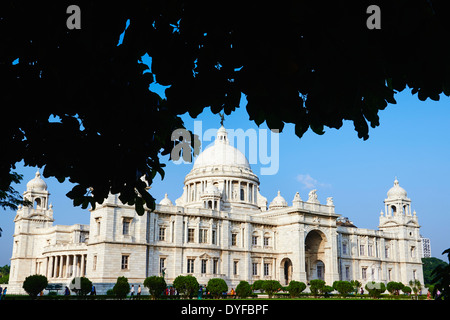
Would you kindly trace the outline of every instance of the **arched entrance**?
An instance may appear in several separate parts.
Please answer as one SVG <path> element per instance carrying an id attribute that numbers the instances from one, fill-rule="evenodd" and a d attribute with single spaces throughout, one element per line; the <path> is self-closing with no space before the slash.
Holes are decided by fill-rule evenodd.
<path id="1" fill-rule="evenodd" d="M 326 261 L 325 252 L 325 246 L 327 241 L 325 235 L 321 231 L 317 230 L 311 230 L 307 235 L 305 241 L 305 266 L 307 281 L 315 279 L 325 280 L 325 266 L 324 261 Z"/>
<path id="2" fill-rule="evenodd" d="M 281 262 L 280 269 L 281 281 L 282 285 L 284 282 L 284 285 L 288 285 L 289 283 L 292 279 L 292 263 L 290 259 L 288 258 L 284 258 Z"/>

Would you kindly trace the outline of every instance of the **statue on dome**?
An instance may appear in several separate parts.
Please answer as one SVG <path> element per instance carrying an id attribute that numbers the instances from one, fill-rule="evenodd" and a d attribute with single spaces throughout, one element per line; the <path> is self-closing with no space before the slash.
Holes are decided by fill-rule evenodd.
<path id="1" fill-rule="evenodd" d="M 221 119 L 220 123 L 222 127 L 223 126 L 224 118 L 224 113 L 219 113 L 219 115 Z"/>

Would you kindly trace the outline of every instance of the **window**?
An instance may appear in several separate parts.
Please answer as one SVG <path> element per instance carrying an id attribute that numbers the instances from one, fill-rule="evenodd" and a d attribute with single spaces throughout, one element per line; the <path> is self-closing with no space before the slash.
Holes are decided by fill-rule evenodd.
<path id="1" fill-rule="evenodd" d="M 392 281 L 392 269 L 388 269 L 388 280 L 391 281 Z"/>
<path id="2" fill-rule="evenodd" d="M 97 262 L 97 255 L 94 255 L 93 258 L 93 270 L 95 271 L 96 270 Z"/>
<path id="3" fill-rule="evenodd" d="M 206 259 L 202 259 L 201 262 L 201 272 L 202 274 L 206 274 L 207 270 L 207 261 Z"/>
<path id="4" fill-rule="evenodd" d="M 188 231 L 188 242 L 194 242 L 194 238 L 195 230 L 194 228 L 189 228 Z"/>
<path id="5" fill-rule="evenodd" d="M 363 256 L 365 254 L 364 245 L 360 245 L 360 255 Z"/>
<path id="6" fill-rule="evenodd" d="M 233 264 L 233 273 L 234 275 L 238 275 L 238 261 L 234 261 Z"/>
<path id="7" fill-rule="evenodd" d="M 411 258 L 414 258 L 415 256 L 415 248 L 413 245 L 410 249 Z"/>
<path id="8" fill-rule="evenodd" d="M 258 274 L 258 263 L 252 263 L 252 274 L 253 276 L 257 276 Z"/>
<path id="9" fill-rule="evenodd" d="M 269 239 L 271 238 L 267 237 L 264 237 L 264 246 L 267 247 L 269 246 Z"/>
<path id="10" fill-rule="evenodd" d="M 160 258 L 160 271 L 159 269 L 160 274 L 166 273 L 165 272 L 165 262 L 166 258 Z"/>
<path id="11" fill-rule="evenodd" d="M 165 241 L 165 234 L 166 228 L 164 227 L 160 227 L 159 230 L 159 241 Z"/>
<path id="12" fill-rule="evenodd" d="M 208 232 L 208 230 L 206 229 L 200 229 L 199 232 L 199 243 L 207 243 L 208 241 L 208 236 L 207 238 Z"/>
<path id="13" fill-rule="evenodd" d="M 131 219 L 127 218 L 124 218 L 123 221 L 123 225 L 122 232 L 123 230 L 122 234 L 125 235 L 129 235 L 130 231 L 130 225 Z"/>
<path id="14" fill-rule="evenodd" d="M 253 246 L 257 246 L 258 244 L 258 236 L 252 236 L 252 244 Z"/>
<path id="15" fill-rule="evenodd" d="M 345 256 L 347 253 L 347 243 L 343 243 L 342 247 L 342 251 Z"/>
<path id="16" fill-rule="evenodd" d="M 101 225 L 101 219 L 99 218 L 95 218 L 95 220 L 97 228 L 97 235 L 100 235 Z"/>
<path id="17" fill-rule="evenodd" d="M 349 266 L 345 266 L 345 276 L 347 280 L 350 279 L 350 268 Z"/>
<path id="18" fill-rule="evenodd" d="M 231 236 L 231 244 L 232 246 L 236 246 L 237 244 L 237 234 L 235 233 L 234 232 Z"/>
<path id="19" fill-rule="evenodd" d="M 389 254 L 390 249 L 389 251 L 389 246 L 386 246 L 385 249 L 385 258 L 389 258 L 390 252 Z"/>
<path id="20" fill-rule="evenodd" d="M 187 273 L 194 273 L 194 259 L 188 259 L 187 262 Z"/>
<path id="21" fill-rule="evenodd" d="M 124 270 L 128 270 L 129 268 L 129 255 L 122 255 L 121 264 L 121 269 Z"/>
<path id="22" fill-rule="evenodd" d="M 368 256 L 373 256 L 373 247 L 370 243 L 368 246 Z"/>
<path id="23" fill-rule="evenodd" d="M 213 259 L 213 274 L 217 274 L 218 272 L 218 259 Z"/>
<path id="24" fill-rule="evenodd" d="M 269 276 L 270 274 L 270 264 L 268 263 L 264 263 L 264 276 Z"/>
<path id="25" fill-rule="evenodd" d="M 216 230 L 212 230 L 212 244 L 214 245 L 218 244 L 215 242 L 217 242 L 216 237 Z"/>
<path id="26" fill-rule="evenodd" d="M 245 192 L 243 188 L 241 188 L 240 193 L 240 200 L 243 201 L 244 201 L 245 197 Z"/>
<path id="27" fill-rule="evenodd" d="M 366 280 L 367 278 L 367 267 L 363 267 L 362 270 L 362 279 Z"/>
<path id="28" fill-rule="evenodd" d="M 416 274 L 416 270 L 413 270 L 413 280 L 416 280 L 417 279 Z"/>

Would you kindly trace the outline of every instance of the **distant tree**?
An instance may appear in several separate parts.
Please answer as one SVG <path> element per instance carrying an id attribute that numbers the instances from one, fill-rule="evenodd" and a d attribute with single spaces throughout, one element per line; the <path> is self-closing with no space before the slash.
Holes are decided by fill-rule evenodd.
<path id="1" fill-rule="evenodd" d="M 338 290 L 339 295 L 346 297 L 349 293 L 353 291 L 353 287 L 351 283 L 348 281 L 336 281 L 333 283 L 333 287 L 337 292 Z"/>
<path id="2" fill-rule="evenodd" d="M 150 276 L 145 279 L 143 283 L 145 287 L 149 289 L 150 296 L 154 299 L 156 299 L 162 295 L 164 291 L 167 287 L 167 285 L 163 277 L 154 276 Z"/>
<path id="3" fill-rule="evenodd" d="M 48 281 L 46 277 L 42 275 L 39 275 L 35 274 L 37 275 L 32 275 L 25 278 L 22 288 L 27 292 L 32 299 L 35 299 L 40 292 L 44 290 L 47 286 L 48 285 Z"/>
<path id="4" fill-rule="evenodd" d="M 268 295 L 271 299 L 275 292 L 278 292 L 282 287 L 279 281 L 275 280 L 265 280 L 262 284 L 262 288 Z"/>
<path id="5" fill-rule="evenodd" d="M 433 291 L 433 295 L 436 296 L 437 289 L 441 293 L 438 299 L 450 300 L 450 248 L 445 250 L 442 254 L 447 254 L 449 262 L 446 266 L 440 265 L 437 266 L 432 273 L 432 280 L 435 285 Z"/>
<path id="6" fill-rule="evenodd" d="M 433 278 L 432 274 L 434 269 L 435 270 L 437 266 L 441 266 L 444 267 L 448 265 L 449 264 L 440 259 L 433 257 L 429 257 L 431 258 L 422 258 L 423 267 L 424 285 L 426 288 L 430 285 L 434 284 L 432 280 Z"/>
<path id="7" fill-rule="evenodd" d="M 182 276 L 184 275 L 180 275 L 175 278 L 175 279 L 173 283 L 174 286 L 179 293 L 185 298 L 189 298 L 193 296 L 195 292 L 197 292 L 199 288 L 199 284 L 197 280 L 194 276 L 190 275 Z"/>
<path id="8" fill-rule="evenodd" d="M 248 297 L 252 294 L 252 288 L 248 282 L 246 281 L 240 281 L 236 288 L 236 294 L 242 299 L 244 299 Z"/>
<path id="9" fill-rule="evenodd" d="M 223 293 L 228 291 L 228 287 L 224 279 L 218 278 L 213 278 L 209 280 L 206 288 L 216 299 L 220 298 L 220 297 Z"/>
<path id="10" fill-rule="evenodd" d="M 293 280 L 291 280 L 287 288 L 292 298 L 297 297 L 299 297 L 301 293 L 302 292 L 306 289 L 306 285 L 305 283 Z"/>
<path id="11" fill-rule="evenodd" d="M 120 277 L 118 277 L 116 283 L 113 288 L 113 291 L 115 295 L 118 299 L 122 299 L 126 298 L 126 297 L 130 291 L 130 286 L 126 277 L 122 276 Z"/>

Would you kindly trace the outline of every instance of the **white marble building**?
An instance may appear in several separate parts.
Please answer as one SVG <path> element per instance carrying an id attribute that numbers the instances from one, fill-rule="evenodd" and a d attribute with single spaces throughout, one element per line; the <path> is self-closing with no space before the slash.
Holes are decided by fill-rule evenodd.
<path id="1" fill-rule="evenodd" d="M 113 195 L 91 212 L 90 225 L 54 226 L 53 212 L 46 184 L 38 173 L 27 185 L 24 197 L 32 201 L 35 206 L 19 208 L 16 217 L 9 289 L 10 293 L 19 292 L 26 276 L 37 273 L 46 275 L 50 283 L 68 283 L 74 276 L 86 276 L 96 285 L 99 293 L 112 287 L 119 275 L 127 277 L 130 283 L 141 284 L 149 275 L 163 275 L 169 285 L 179 275 L 193 274 L 202 285 L 211 278 L 220 277 L 226 280 L 230 288 L 245 280 L 251 283 L 259 279 L 275 279 L 285 286 L 291 279 L 306 282 L 320 277 L 330 285 L 336 280 L 359 280 L 364 284 L 369 281 L 399 281 L 405 284 L 414 278 L 423 282 L 419 228 L 418 219 L 405 190 L 395 181 L 384 202 L 385 207 L 379 216 L 378 230 L 357 228 L 347 219 L 336 213 L 332 198 L 328 198 L 326 204 L 319 203 L 315 190 L 310 191 L 307 200 L 303 201 L 297 191 L 291 205 L 279 194 L 270 203 L 260 194 L 258 177 L 253 173 L 245 156 L 230 144 L 223 125 L 218 131 L 215 143 L 200 154 L 191 171 L 185 178 L 182 196 L 173 203 L 166 194 L 154 211 L 140 216 L 135 213 L 134 208 L 121 204 L 117 196 Z"/>

